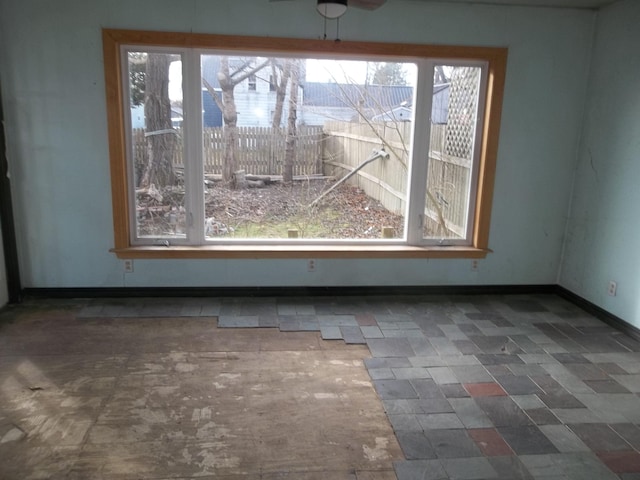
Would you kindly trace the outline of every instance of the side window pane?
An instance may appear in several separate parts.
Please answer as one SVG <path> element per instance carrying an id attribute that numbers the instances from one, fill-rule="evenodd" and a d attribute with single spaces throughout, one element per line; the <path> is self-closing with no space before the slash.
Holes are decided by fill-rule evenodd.
<path id="1" fill-rule="evenodd" d="M 414 87 L 416 64 L 299 58 L 225 56 L 211 52 L 201 56 L 203 123 L 203 160 L 205 175 L 205 236 L 207 240 L 282 239 L 325 239 L 366 240 L 403 238 Z"/>
<path id="2" fill-rule="evenodd" d="M 470 215 L 473 190 L 472 183 L 476 143 L 480 83 L 482 68 L 473 66 L 454 66 L 441 64 L 435 66 L 434 73 L 433 100 L 431 120 L 431 131 L 425 212 L 424 238 L 434 240 L 463 239 L 467 237 L 468 223 L 473 220 Z"/>
<path id="3" fill-rule="evenodd" d="M 186 221 L 182 129 L 183 116 L 182 101 L 181 56 L 177 54 L 139 51 L 129 51 L 127 55 L 129 77 L 131 141 L 132 171 L 130 177 L 134 183 L 130 186 L 133 208 L 134 235 L 136 239 L 165 239 L 186 238 Z"/>

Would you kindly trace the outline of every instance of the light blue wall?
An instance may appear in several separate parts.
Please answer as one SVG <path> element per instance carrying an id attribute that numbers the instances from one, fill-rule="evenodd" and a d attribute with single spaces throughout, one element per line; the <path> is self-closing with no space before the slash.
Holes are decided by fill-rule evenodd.
<path id="1" fill-rule="evenodd" d="M 635 0 L 625 0 L 603 10 L 598 17 L 584 126 L 583 140 L 580 145 L 570 220 L 568 224 L 566 247 L 560 278 L 561 285 L 638 327 L 640 322 L 640 184 L 640 3 Z M 607 287 L 610 280 L 618 282 L 617 297 L 608 296 Z"/>
<path id="2" fill-rule="evenodd" d="M 25 287 L 41 287 L 357 285 L 555 284 L 557 278 L 586 90 L 594 16 L 591 11 L 462 5 L 394 0 L 373 13 L 351 9 L 340 22 L 341 37 L 346 40 L 502 46 L 510 49 L 490 241 L 493 253 L 472 273 L 469 260 L 320 260 L 316 272 L 308 273 L 304 260 L 135 261 L 135 273 L 124 274 L 120 261 L 107 250 L 113 246 L 112 223 L 100 28 L 104 27 L 318 38 L 322 35 L 322 20 L 315 12 L 312 1 L 272 2 L 265 0 L 114 0 L 0 1 L 0 80 L 3 86 L 9 155 L 14 170 L 13 186 L 23 283 Z"/>

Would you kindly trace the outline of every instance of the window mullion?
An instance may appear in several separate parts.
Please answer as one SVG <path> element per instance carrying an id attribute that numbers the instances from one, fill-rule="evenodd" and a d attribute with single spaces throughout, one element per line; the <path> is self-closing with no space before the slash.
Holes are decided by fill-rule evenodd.
<path id="1" fill-rule="evenodd" d="M 480 163 L 483 136 L 482 131 L 484 127 L 484 121 L 486 102 L 487 78 L 487 72 L 488 66 L 484 61 L 481 67 L 478 104 L 475 120 L 476 127 L 474 132 L 472 168 L 470 181 L 469 204 L 467 212 L 468 217 L 467 221 L 466 238 L 471 239 L 473 235 L 475 224 L 477 198 Z"/>
<path id="2" fill-rule="evenodd" d="M 123 116 L 123 122 L 125 129 L 126 155 L 128 160 L 126 165 L 128 217 L 129 233 L 130 237 L 129 241 L 134 245 L 137 241 L 137 224 L 136 220 L 137 216 L 136 208 L 135 187 L 135 173 L 133 145 L 131 115 L 128 114 Z M 120 46 L 121 64 L 121 79 L 122 85 L 129 86 L 129 72 L 128 49 L 124 46 Z M 122 95 L 123 105 L 123 111 L 129 113 L 132 108 L 131 95 Z"/>
<path id="3" fill-rule="evenodd" d="M 193 50 L 187 50 L 184 57 L 183 70 L 184 96 L 183 100 L 184 114 L 184 123 L 183 127 L 185 150 L 185 175 L 187 219 L 187 239 L 190 244 L 202 244 L 204 240 L 204 178 L 202 144 L 202 92 L 200 70 L 200 56 L 198 52 Z"/>
<path id="4" fill-rule="evenodd" d="M 415 90 L 415 103 L 412 138 L 412 158 L 409 178 L 410 184 L 408 198 L 408 206 L 406 226 L 407 232 L 407 241 L 409 245 L 418 245 L 423 243 L 423 232 L 429 152 L 433 83 L 433 76 L 434 62 L 426 59 L 417 61 L 418 67 L 417 83 Z"/>

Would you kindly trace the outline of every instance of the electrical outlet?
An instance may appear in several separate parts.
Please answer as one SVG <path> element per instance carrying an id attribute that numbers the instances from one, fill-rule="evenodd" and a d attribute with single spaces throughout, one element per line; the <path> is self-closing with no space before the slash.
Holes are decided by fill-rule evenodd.
<path id="1" fill-rule="evenodd" d="M 316 269 L 316 260 L 312 259 L 309 259 L 307 263 L 307 268 L 309 272 L 314 272 Z"/>
<path id="2" fill-rule="evenodd" d="M 479 261 L 475 259 L 474 258 L 471 262 L 471 271 L 476 272 L 478 271 L 479 267 Z"/>
<path id="3" fill-rule="evenodd" d="M 124 272 L 127 273 L 132 273 L 134 270 L 134 264 L 133 259 L 125 259 L 123 263 Z"/>
<path id="4" fill-rule="evenodd" d="M 616 296 L 617 287 L 617 283 L 614 281 L 610 281 L 608 285 L 608 295 L 611 296 Z"/>

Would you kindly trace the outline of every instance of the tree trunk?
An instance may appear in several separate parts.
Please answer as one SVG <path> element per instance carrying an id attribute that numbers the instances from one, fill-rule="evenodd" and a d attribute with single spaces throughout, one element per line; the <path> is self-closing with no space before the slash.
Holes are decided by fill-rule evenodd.
<path id="1" fill-rule="evenodd" d="M 291 71 L 291 64 L 293 60 L 285 60 L 285 61 L 279 81 L 278 82 L 277 68 L 274 64 L 273 69 L 273 79 L 276 85 L 276 102 L 272 122 L 272 127 L 275 129 L 280 129 L 282 120 L 283 108 L 286 93 L 286 89 L 288 84 Z"/>
<path id="2" fill-rule="evenodd" d="M 218 73 L 218 79 L 222 92 L 222 96 L 224 128 L 224 146 L 223 169 L 222 173 L 224 182 L 231 185 L 233 184 L 233 175 L 236 169 L 236 148 L 238 143 L 237 122 L 237 113 L 234 94 L 235 83 L 232 81 L 229 66 L 229 58 L 223 55 L 221 58 L 220 70 Z"/>
<path id="3" fill-rule="evenodd" d="M 251 66 L 252 62 L 247 61 L 235 71 L 231 73 L 228 56 L 220 56 L 220 69 L 217 74 L 217 78 L 221 91 L 221 95 L 217 94 L 212 86 L 203 78 L 203 83 L 210 94 L 222 112 L 224 127 L 223 131 L 224 143 L 224 149 L 222 173 L 223 181 L 228 185 L 234 187 L 233 175 L 237 168 L 237 152 L 238 142 L 237 119 L 237 112 L 234 95 L 234 87 L 269 64 L 270 60 L 268 59 L 256 66 Z"/>
<path id="4" fill-rule="evenodd" d="M 285 157 L 283 175 L 283 179 L 284 183 L 291 183 L 293 180 L 293 168 L 296 151 L 297 125 L 297 115 L 298 93 L 299 83 L 300 65 L 298 59 L 291 59 L 291 76 L 289 102 L 288 122 L 285 149 Z"/>
<path id="5" fill-rule="evenodd" d="M 145 108 L 146 139 L 148 155 L 148 160 L 139 183 L 140 187 L 147 188 L 152 184 L 159 188 L 175 184 L 176 178 L 173 166 L 173 159 L 176 143 L 176 134 L 172 127 L 171 120 L 171 106 L 168 91 L 170 55 L 149 53 L 147 57 L 145 87 Z"/>

